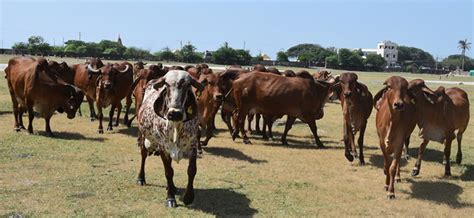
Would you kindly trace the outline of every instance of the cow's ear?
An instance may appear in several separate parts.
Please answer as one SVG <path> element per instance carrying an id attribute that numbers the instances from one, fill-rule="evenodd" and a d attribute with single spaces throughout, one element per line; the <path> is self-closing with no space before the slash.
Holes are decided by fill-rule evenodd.
<path id="1" fill-rule="evenodd" d="M 375 109 L 379 110 L 379 101 L 382 97 L 385 92 L 387 91 L 388 87 L 384 87 L 384 88 L 380 90 L 380 91 L 375 94 L 373 101 L 374 105 L 373 105 Z"/>
<path id="2" fill-rule="evenodd" d="M 158 79 L 157 78 L 156 82 L 153 83 L 153 87 L 155 90 L 159 90 L 164 84 L 165 86 L 166 81 L 165 83 L 166 78 L 164 77 L 162 77 Z"/>
<path id="3" fill-rule="evenodd" d="M 369 92 L 368 88 L 364 85 L 358 82 L 356 82 L 356 89 L 358 93 L 362 96 L 364 96 L 364 97 L 369 95 L 370 92 Z"/>
<path id="4" fill-rule="evenodd" d="M 442 87 L 438 88 L 437 93 L 434 92 L 429 89 L 428 87 L 424 86 L 421 89 L 423 95 L 427 101 L 431 104 L 435 104 L 442 101 L 444 92 L 444 87 Z"/>
<path id="5" fill-rule="evenodd" d="M 48 71 L 49 69 L 49 65 L 47 60 L 43 58 L 42 58 L 38 59 L 38 61 L 37 70 L 42 71 Z"/>
<path id="6" fill-rule="evenodd" d="M 189 76 L 191 79 L 191 85 L 197 89 L 199 91 L 203 91 L 203 90 L 205 86 L 205 85 L 199 82 L 190 76 Z M 207 85 L 207 81 L 206 79 L 206 83 Z"/>
<path id="7" fill-rule="evenodd" d="M 165 119 L 165 115 L 167 110 L 167 107 L 165 99 L 167 95 L 167 91 L 168 91 L 166 88 L 162 90 L 158 97 L 155 101 L 153 107 L 154 110 L 156 114 L 164 119 Z"/>
<path id="8" fill-rule="evenodd" d="M 198 113 L 197 101 L 192 91 L 190 89 L 187 93 L 188 96 L 187 96 L 185 104 L 185 110 L 186 116 L 184 122 L 191 120 L 197 117 Z"/>

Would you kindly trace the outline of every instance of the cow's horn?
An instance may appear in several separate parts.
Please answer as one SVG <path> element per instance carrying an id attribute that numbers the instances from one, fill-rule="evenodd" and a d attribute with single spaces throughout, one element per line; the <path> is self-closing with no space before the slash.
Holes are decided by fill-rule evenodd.
<path id="1" fill-rule="evenodd" d="M 122 71 L 119 70 L 120 73 L 124 73 L 128 71 L 129 67 L 130 66 L 126 65 L 126 68 Z"/>
<path id="2" fill-rule="evenodd" d="M 100 69 L 96 69 L 92 68 L 91 64 L 88 64 L 87 68 L 90 72 L 91 71 L 95 73 L 99 73 L 100 71 Z"/>

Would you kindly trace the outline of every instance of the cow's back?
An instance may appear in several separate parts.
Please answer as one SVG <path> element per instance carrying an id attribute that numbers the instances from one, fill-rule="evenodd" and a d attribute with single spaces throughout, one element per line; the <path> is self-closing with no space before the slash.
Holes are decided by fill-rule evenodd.
<path id="1" fill-rule="evenodd" d="M 16 97 L 20 104 L 24 106 L 28 94 L 32 91 L 34 82 L 37 63 L 35 59 L 28 57 L 17 57 L 9 60 L 8 66 L 5 73 L 6 73 L 8 83 L 10 87 L 9 87 Z"/>

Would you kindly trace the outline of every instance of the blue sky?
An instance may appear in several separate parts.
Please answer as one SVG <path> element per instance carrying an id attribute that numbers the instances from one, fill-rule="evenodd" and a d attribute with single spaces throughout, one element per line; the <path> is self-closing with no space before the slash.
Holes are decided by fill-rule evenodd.
<path id="1" fill-rule="evenodd" d="M 14 42 L 25 41 L 31 35 L 41 35 L 51 44 L 61 45 L 64 39 L 77 39 L 80 31 L 83 41 L 98 41 L 102 39 L 116 40 L 119 33 L 125 45 L 140 47 L 154 52 L 167 46 L 172 49 L 179 48 L 180 41 L 187 44 L 188 40 L 200 50 L 215 50 L 226 41 L 234 48 L 241 48 L 245 45 L 254 55 L 262 52 L 274 57 L 276 52 L 286 49 L 298 43 L 316 43 L 326 47 L 333 46 L 339 48 L 375 48 L 378 41 L 390 40 L 402 45 L 412 46 L 421 48 L 440 58 L 461 52 L 457 49 L 457 42 L 461 39 L 473 40 L 473 14 L 474 8 L 472 0 L 441 1 L 413 0 L 390 1 L 384 0 L 280 1 L 120 1 L 16 1 L 0 0 L 0 39 L 5 47 L 10 47 Z M 474 46 L 467 54 L 473 58 Z"/>

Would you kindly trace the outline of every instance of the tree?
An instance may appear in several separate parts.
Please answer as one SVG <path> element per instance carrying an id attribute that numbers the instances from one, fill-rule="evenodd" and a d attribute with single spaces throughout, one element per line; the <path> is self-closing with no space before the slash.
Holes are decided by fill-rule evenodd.
<path id="1" fill-rule="evenodd" d="M 238 49 L 236 50 L 237 56 L 237 64 L 242 65 L 250 65 L 251 59 L 252 61 L 252 56 L 250 55 L 249 50 Z"/>
<path id="2" fill-rule="evenodd" d="M 143 59 L 147 58 L 151 56 L 152 56 L 150 52 L 148 50 L 142 49 L 135 47 L 130 47 L 126 49 L 126 51 L 122 54 L 128 58 Z"/>
<path id="3" fill-rule="evenodd" d="M 189 43 L 190 44 L 185 45 L 178 53 L 178 59 L 183 62 L 188 63 L 194 63 L 201 62 L 202 60 L 202 55 L 200 55 L 195 52 L 196 48 L 196 47 Z"/>
<path id="4" fill-rule="evenodd" d="M 466 38 L 465 40 L 459 40 L 458 44 L 458 48 L 462 50 L 462 65 L 461 69 L 464 71 L 465 54 L 465 51 L 470 49 L 471 42 L 468 42 Z"/>
<path id="5" fill-rule="evenodd" d="M 365 59 L 364 60 L 364 64 L 367 70 L 379 71 L 383 71 L 383 68 L 386 64 L 386 60 L 382 57 L 380 55 L 371 53 L 372 54 L 367 54 Z"/>
<path id="6" fill-rule="evenodd" d="M 333 55 L 326 57 L 325 61 L 326 63 L 326 67 L 329 68 L 337 69 L 339 64 L 338 61 L 338 56 L 337 54 L 333 54 Z"/>
<path id="7" fill-rule="evenodd" d="M 224 42 L 222 46 L 214 52 L 213 52 L 212 56 L 213 62 L 218 64 L 233 65 L 249 65 L 252 60 L 253 59 L 248 50 L 238 49 L 234 49 L 226 42 Z"/>
<path id="8" fill-rule="evenodd" d="M 299 44 L 297 45 L 292 47 L 287 50 L 286 54 L 290 57 L 297 57 L 299 61 L 308 62 L 314 62 L 317 64 L 322 65 L 325 61 L 326 57 L 327 57 L 336 53 L 335 52 L 328 50 L 325 49 L 319 45 L 315 44 Z"/>
<path id="9" fill-rule="evenodd" d="M 288 62 L 289 60 L 288 61 L 288 56 L 285 52 L 281 51 L 280 50 L 277 54 L 277 61 L 284 62 Z"/>
<path id="10" fill-rule="evenodd" d="M 23 42 L 17 42 L 19 43 L 15 43 L 12 47 L 12 49 L 25 50 L 29 49 L 28 48 L 28 44 Z"/>
<path id="11" fill-rule="evenodd" d="M 472 59 L 466 56 L 458 55 L 451 55 L 446 58 L 442 60 L 441 65 L 445 68 L 447 68 L 451 70 L 455 70 L 457 67 L 461 66 L 463 59 L 465 59 L 464 62 L 465 60 L 464 64 L 465 70 L 470 70 L 474 69 L 474 59 Z"/>
<path id="12" fill-rule="evenodd" d="M 363 60 L 358 51 L 351 51 L 348 49 L 343 48 L 339 50 L 338 59 L 339 66 L 343 69 L 350 70 L 362 70 L 364 65 Z"/>
<path id="13" fill-rule="evenodd" d="M 408 65 L 417 66 L 417 67 L 422 66 L 435 66 L 436 62 L 431 54 L 421 49 L 413 47 L 399 46 L 398 49 L 398 63 L 402 66 L 406 68 Z M 411 63 L 416 63 L 416 65 L 411 65 L 413 64 Z"/>
<path id="14" fill-rule="evenodd" d="M 168 61 L 175 61 L 176 59 L 176 57 L 174 53 L 167 47 L 164 47 L 160 52 L 156 52 L 154 55 L 158 57 L 158 59 Z"/>
<path id="15" fill-rule="evenodd" d="M 51 51 L 51 46 L 47 43 L 45 42 L 43 37 L 39 36 L 30 36 L 28 39 L 28 50 L 31 52 L 36 53 L 38 52 L 44 54 L 50 51 Z"/>
<path id="16" fill-rule="evenodd" d="M 125 52 L 126 48 L 126 47 L 117 42 L 109 40 L 101 40 L 98 44 L 98 45 L 101 49 L 102 53 L 105 54 L 121 55 Z"/>

